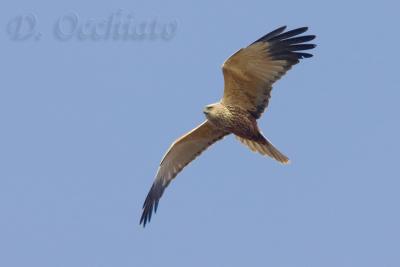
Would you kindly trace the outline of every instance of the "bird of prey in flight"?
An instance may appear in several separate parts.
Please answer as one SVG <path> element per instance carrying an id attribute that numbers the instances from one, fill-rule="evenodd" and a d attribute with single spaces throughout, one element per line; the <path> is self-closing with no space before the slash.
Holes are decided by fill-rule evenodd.
<path id="1" fill-rule="evenodd" d="M 204 107 L 204 112 L 206 120 L 197 127 L 176 140 L 170 147 L 162 159 L 154 182 L 144 202 L 143 212 L 139 222 L 144 226 L 151 220 L 152 212 L 156 212 L 161 197 L 165 189 L 181 170 L 210 146 L 227 135 L 234 134 L 238 140 L 251 150 L 270 157 L 284 164 L 288 163 L 289 159 L 275 147 L 260 131 L 257 122 L 268 105 L 271 93 L 272 85 L 292 67 L 302 59 L 312 57 L 312 54 L 302 51 L 312 49 L 317 45 L 308 42 L 314 39 L 315 35 L 302 35 L 308 28 L 304 27 L 284 32 L 287 26 L 283 26 L 263 36 L 248 46 L 237 51 L 223 63 L 222 68 L 224 79 L 224 90 L 222 99 L 218 102 Z"/>

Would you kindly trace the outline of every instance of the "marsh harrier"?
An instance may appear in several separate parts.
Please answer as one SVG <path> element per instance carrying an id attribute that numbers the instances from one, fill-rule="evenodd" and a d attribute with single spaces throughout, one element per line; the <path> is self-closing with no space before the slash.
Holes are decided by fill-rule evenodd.
<path id="1" fill-rule="evenodd" d="M 152 212 L 156 212 L 159 201 L 165 189 L 181 170 L 211 145 L 225 136 L 233 133 L 239 141 L 253 151 L 270 157 L 284 164 L 288 163 L 289 159 L 282 153 L 262 134 L 257 125 L 257 121 L 268 105 L 271 93 L 272 85 L 294 65 L 302 59 L 312 57 L 312 54 L 303 52 L 302 51 L 314 48 L 314 44 L 307 43 L 316 37 L 312 35 L 301 35 L 309 29 L 305 27 L 285 32 L 286 26 L 277 29 L 267 34 L 246 47 L 236 52 L 223 63 L 222 68 L 224 79 L 224 93 L 220 102 L 205 106 L 204 112 L 206 120 L 197 127 L 175 141 L 168 150 L 161 161 L 155 180 L 144 202 L 143 211 L 140 222 L 144 226 L 151 220 Z"/>

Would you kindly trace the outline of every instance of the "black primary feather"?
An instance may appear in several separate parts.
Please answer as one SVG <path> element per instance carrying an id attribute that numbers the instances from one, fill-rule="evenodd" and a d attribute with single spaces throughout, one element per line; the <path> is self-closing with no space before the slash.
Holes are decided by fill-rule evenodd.
<path id="1" fill-rule="evenodd" d="M 143 211 L 140 220 L 140 224 L 143 224 L 143 227 L 145 227 L 147 223 L 151 221 L 152 214 L 154 209 L 154 213 L 156 213 L 158 206 L 159 200 L 161 197 L 165 189 L 168 184 L 166 185 L 163 184 L 163 179 L 157 179 L 153 184 L 144 202 L 143 207 Z"/>
<path id="2" fill-rule="evenodd" d="M 273 60 L 286 60 L 294 64 L 298 63 L 300 59 L 313 57 L 312 53 L 297 52 L 300 51 L 309 50 L 314 48 L 317 46 L 314 44 L 305 43 L 315 39 L 316 35 L 308 35 L 298 36 L 304 33 L 308 30 L 308 27 L 303 27 L 284 32 L 287 26 L 283 26 L 265 35 L 254 42 L 252 44 L 259 42 L 267 42 L 269 45 L 268 51 Z"/>

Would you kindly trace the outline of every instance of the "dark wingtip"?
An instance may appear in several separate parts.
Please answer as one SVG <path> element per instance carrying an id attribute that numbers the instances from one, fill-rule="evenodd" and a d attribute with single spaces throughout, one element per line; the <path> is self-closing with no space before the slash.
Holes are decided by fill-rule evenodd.
<path id="1" fill-rule="evenodd" d="M 151 222 L 152 212 L 156 213 L 158 207 L 159 201 L 162 195 L 165 188 L 165 186 L 160 180 L 156 180 L 153 184 L 147 195 L 143 205 L 142 212 L 142 213 L 139 224 L 142 224 L 144 228 L 145 227 L 147 223 Z"/>
<path id="2" fill-rule="evenodd" d="M 294 29 L 300 32 L 299 34 L 305 32 L 309 29 L 308 26 L 303 26 L 305 27 L 301 27 L 297 29 Z"/>
<path id="3" fill-rule="evenodd" d="M 299 58 L 304 59 L 305 58 L 309 58 L 313 57 L 313 55 L 309 53 L 304 53 L 299 52 L 295 53 L 297 54 Z"/>
<path id="4" fill-rule="evenodd" d="M 310 39 L 309 41 L 314 40 L 316 37 L 316 35 L 307 35 L 311 38 Z"/>
<path id="5" fill-rule="evenodd" d="M 285 24 L 284 26 L 282 26 L 266 34 L 252 43 L 253 44 L 259 42 L 268 40 L 282 33 L 287 27 Z"/>
<path id="6" fill-rule="evenodd" d="M 152 211 L 153 210 L 152 203 L 145 203 L 145 208 L 144 206 L 142 214 L 141 216 L 139 225 L 140 224 L 142 224 L 144 228 L 149 221 L 150 223 Z"/>
<path id="7" fill-rule="evenodd" d="M 287 27 L 288 26 L 285 25 L 281 26 L 265 35 L 264 37 L 270 36 L 271 39 L 272 37 L 277 35 L 283 32 Z"/>
<path id="8" fill-rule="evenodd" d="M 153 205 L 154 201 L 153 196 L 154 188 L 154 184 L 153 184 L 144 202 L 142 209 L 143 209 L 139 224 L 142 224 L 144 228 L 149 221 L 150 223 L 152 213 L 153 211 Z"/>
<path id="9" fill-rule="evenodd" d="M 313 56 L 312 54 L 302 52 L 300 51 L 313 49 L 317 46 L 314 44 L 306 43 L 316 38 L 316 35 L 300 35 L 307 31 L 309 27 L 301 27 L 289 31 L 283 32 L 283 30 L 279 32 L 276 30 L 268 34 L 256 41 L 261 42 L 266 42 L 270 45 L 269 50 L 270 55 L 276 60 L 288 60 L 294 64 L 298 63 L 300 59 L 309 58 Z"/>
<path id="10" fill-rule="evenodd" d="M 284 31 L 287 27 L 287 25 L 284 25 L 277 28 L 277 29 L 272 32 L 279 32 L 280 33 Z"/>

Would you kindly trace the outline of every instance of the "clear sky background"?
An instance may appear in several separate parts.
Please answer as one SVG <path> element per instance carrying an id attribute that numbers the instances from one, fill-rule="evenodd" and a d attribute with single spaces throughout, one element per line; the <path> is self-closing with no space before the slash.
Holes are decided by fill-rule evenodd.
<path id="1" fill-rule="evenodd" d="M 34 267 L 215 266 L 284 266 L 309 267 L 400 266 L 400 230 L 399 113 L 400 85 L 399 65 L 399 5 L 394 1 L 203 1 L 196 3 L 185 1 L 43 1 L 1 1 L 0 8 L 0 72 L 0 267 Z M 310 26 L 309 33 L 317 35 L 314 57 L 294 67 L 275 87 L 269 109 L 258 123 L 267 137 L 292 160 L 288 167 L 251 152 L 230 136 L 207 151 L 183 171 L 165 192 L 156 215 L 144 230 L 139 224 L 142 203 L 153 181 L 160 159 L 173 140 L 203 121 L 202 106 L 218 101 L 222 95 L 223 79 L 220 67 L 224 60 L 235 51 L 281 25 L 292 27 Z M 114 41 L 72 40 L 62 42 L 53 36 L 53 28 L 59 18 L 71 11 L 78 15 L 80 23 L 92 19 L 99 22 L 120 9 L 134 14 L 137 23 L 157 19 L 161 24 L 176 21 L 177 29 L 171 40 Z M 30 12 L 36 15 L 38 40 L 12 41 L 6 28 L 11 19 Z"/>

